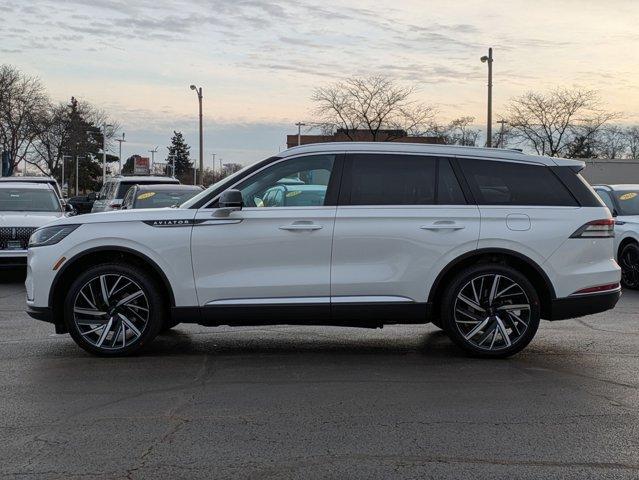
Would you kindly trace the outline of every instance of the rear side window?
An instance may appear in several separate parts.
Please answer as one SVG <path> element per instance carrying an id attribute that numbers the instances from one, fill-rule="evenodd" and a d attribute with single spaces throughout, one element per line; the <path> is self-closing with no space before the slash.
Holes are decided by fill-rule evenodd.
<path id="1" fill-rule="evenodd" d="M 577 202 L 570 192 L 548 167 L 541 165 L 534 165 L 496 161 L 468 159 L 460 159 L 459 163 L 477 201 L 481 205 L 513 205 L 536 206 L 578 206 Z"/>
<path id="2" fill-rule="evenodd" d="M 454 173 L 447 159 L 427 156 L 384 154 L 353 154 L 348 156 L 344 198 L 340 197 L 340 203 L 354 205 L 424 205 L 445 204 L 466 204 L 465 199 Z"/>
<path id="3" fill-rule="evenodd" d="M 600 197 L 611 212 L 614 212 L 616 209 L 613 201 L 608 192 L 604 190 L 599 189 L 595 189 L 595 190 Z"/>

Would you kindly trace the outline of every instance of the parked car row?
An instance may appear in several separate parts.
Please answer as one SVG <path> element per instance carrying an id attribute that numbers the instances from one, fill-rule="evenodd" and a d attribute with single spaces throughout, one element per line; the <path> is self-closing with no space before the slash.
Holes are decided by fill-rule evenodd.
<path id="1" fill-rule="evenodd" d="M 92 353 L 107 356 L 133 354 L 149 344 L 157 334 L 182 322 L 217 325 L 313 324 L 378 328 L 386 324 L 431 322 L 443 329 L 458 346 L 476 356 L 503 357 L 519 352 L 533 339 L 541 319 L 562 320 L 613 309 L 620 295 L 621 270 L 615 260 L 618 247 L 624 251 L 634 237 L 623 233 L 616 246 L 613 229 L 631 225 L 628 208 L 639 192 L 630 187 L 618 196 L 618 211 L 607 207 L 580 175 L 583 162 L 535 156 L 501 149 L 386 143 L 331 143 L 295 147 L 248 167 L 196 194 L 177 208 L 138 208 L 172 203 L 183 198 L 172 186 L 148 186 L 139 178 L 116 177 L 105 184 L 92 209 L 122 211 L 59 219 L 33 233 L 29 242 L 26 286 L 28 311 L 32 317 L 52 323 L 57 333 L 69 333 L 79 346 Z M 624 272 L 624 284 L 631 286 L 628 275 Z"/>
<path id="2" fill-rule="evenodd" d="M 122 202 L 118 199 L 93 193 L 87 195 L 64 199 L 60 188 L 55 178 L 47 177 L 23 176 L 25 177 L 0 177 L 0 267 L 26 266 L 28 241 L 32 233 L 37 229 L 63 216 L 70 216 L 92 212 L 96 199 L 104 198 L 103 206 L 98 206 L 97 210 L 116 210 Z M 137 196 L 130 195 L 128 203 L 122 208 L 151 208 L 170 207 L 182 203 L 192 196 L 203 190 L 199 187 L 179 184 L 176 179 L 164 177 L 115 177 L 106 181 L 106 191 L 118 195 L 120 191 L 135 190 L 142 183 L 146 189 Z M 156 193 L 155 188 L 160 189 L 158 197 L 152 200 Z"/>

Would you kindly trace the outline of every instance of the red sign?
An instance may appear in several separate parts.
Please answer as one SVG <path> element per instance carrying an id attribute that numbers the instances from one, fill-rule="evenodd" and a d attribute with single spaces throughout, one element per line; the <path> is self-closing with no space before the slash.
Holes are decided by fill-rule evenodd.
<path id="1" fill-rule="evenodd" d="M 144 157 L 136 156 L 134 159 L 134 174 L 139 175 L 148 175 L 150 172 L 150 160 L 148 157 Z"/>

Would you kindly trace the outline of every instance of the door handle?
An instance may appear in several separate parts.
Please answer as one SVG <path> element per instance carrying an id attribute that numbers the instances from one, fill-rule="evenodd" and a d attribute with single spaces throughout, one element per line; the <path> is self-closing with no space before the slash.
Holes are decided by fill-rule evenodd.
<path id="1" fill-rule="evenodd" d="M 465 229 L 465 226 L 456 222 L 435 222 L 420 226 L 420 229 L 425 230 L 460 230 Z"/>
<path id="2" fill-rule="evenodd" d="M 288 225 L 280 226 L 279 228 L 280 230 L 293 231 L 315 230 L 319 230 L 324 228 L 320 225 L 310 223 L 306 224 L 307 223 L 294 223 Z"/>

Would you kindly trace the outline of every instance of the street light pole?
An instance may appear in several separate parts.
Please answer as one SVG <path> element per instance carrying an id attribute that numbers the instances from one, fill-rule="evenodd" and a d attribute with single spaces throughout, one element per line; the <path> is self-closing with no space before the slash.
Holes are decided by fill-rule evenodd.
<path id="1" fill-rule="evenodd" d="M 116 140 L 119 144 L 119 154 L 118 158 L 119 162 L 119 166 L 120 174 L 122 171 L 122 143 L 126 142 L 125 138 L 125 134 L 123 131 L 122 136 L 122 138 L 120 139 L 116 139 Z"/>
<path id="2" fill-rule="evenodd" d="M 196 91 L 198 97 L 199 109 L 199 169 L 201 177 L 204 168 L 203 163 L 203 119 L 202 106 L 203 94 L 202 87 L 197 87 L 194 85 L 190 85 L 190 89 Z M 202 184 L 202 178 L 200 178 L 200 184 Z"/>
<path id="3" fill-rule="evenodd" d="M 486 147 L 492 147 L 492 73 L 493 55 L 493 51 L 490 47 L 488 51 L 488 56 L 482 56 L 480 60 L 483 63 L 488 63 L 488 92 L 487 115 L 487 132 Z"/>
<path id="4" fill-rule="evenodd" d="M 159 147 L 160 146 L 157 146 L 153 149 L 148 152 L 151 153 L 151 165 L 149 169 L 151 173 L 154 163 L 154 154 L 158 151 Z"/>
<path id="5" fill-rule="evenodd" d="M 105 124 L 107 123 L 103 124 L 103 168 L 102 183 L 104 184 L 106 180 L 106 139 L 107 135 L 106 133 L 107 127 L 112 127 L 112 125 L 110 124 Z"/>
<path id="6" fill-rule="evenodd" d="M 301 144 L 301 127 L 306 125 L 306 124 L 302 122 L 298 122 L 294 124 L 298 127 L 298 146 L 302 145 Z"/>
<path id="7" fill-rule="evenodd" d="M 76 158 L 76 163 L 75 182 L 75 195 L 78 196 L 79 194 L 79 160 L 81 156 L 77 155 Z"/>
<path id="8" fill-rule="evenodd" d="M 501 125 L 499 137 L 499 142 L 497 146 L 497 147 L 504 148 L 504 125 L 508 123 L 507 121 L 502 119 L 503 120 L 498 120 L 496 123 L 502 124 Z"/>

